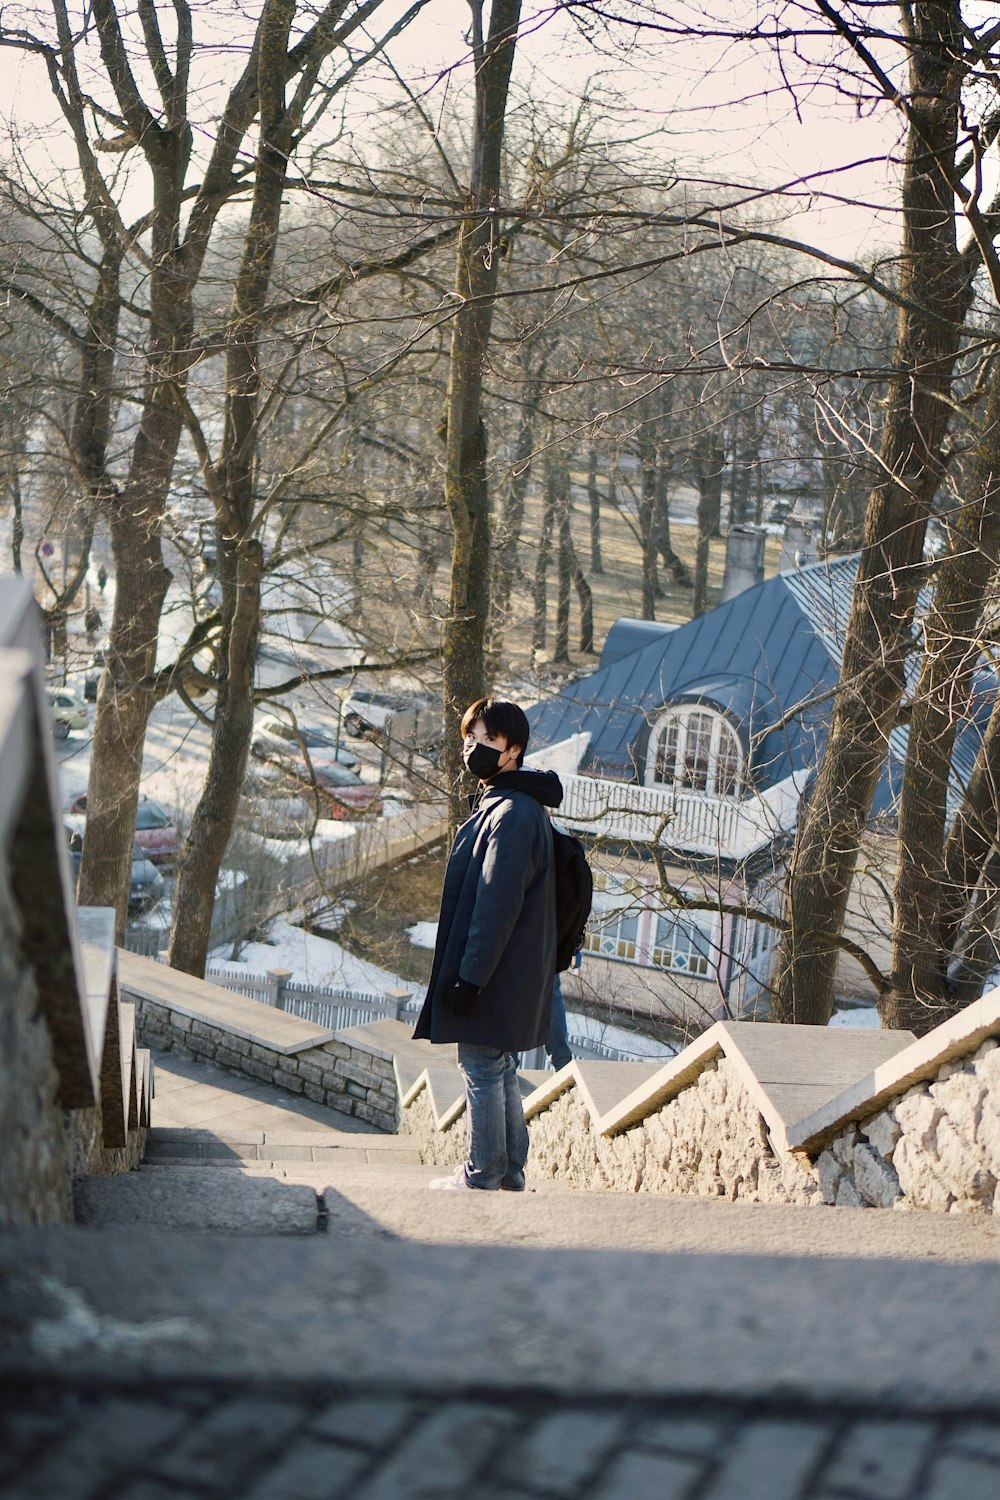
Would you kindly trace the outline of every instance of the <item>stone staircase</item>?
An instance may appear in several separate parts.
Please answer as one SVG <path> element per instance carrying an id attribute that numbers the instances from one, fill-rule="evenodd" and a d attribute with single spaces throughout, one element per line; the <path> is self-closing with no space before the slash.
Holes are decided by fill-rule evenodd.
<path id="1" fill-rule="evenodd" d="M 992 1227 L 981 1219 L 585 1192 L 541 1179 L 525 1194 L 430 1193 L 415 1144 L 319 1105 L 186 1057 L 155 1058 L 155 1119 L 139 1171 L 77 1183 L 77 1226 L 11 1230 L 0 1242 L 0 1485 L 7 1500 L 164 1500 L 171 1495 L 280 1500 L 306 1493 L 323 1500 L 569 1500 L 944 1500 L 994 1500 L 1000 1473 L 998 1295 Z"/>
<path id="2" fill-rule="evenodd" d="M 149 1129 L 145 1159 L 138 1171 L 115 1177 L 89 1177 L 77 1182 L 75 1200 L 78 1221 L 91 1227 L 145 1226 L 177 1233 L 369 1235 L 423 1244 L 529 1245 L 538 1248 L 638 1250 L 663 1256 L 685 1253 L 774 1254 L 904 1259 L 927 1257 L 953 1261 L 1000 1258 L 1000 1239 L 991 1222 L 980 1217 L 851 1212 L 654 1195 L 634 1197 L 573 1187 L 542 1176 L 530 1177 L 526 1194 L 428 1194 L 428 1183 L 444 1169 L 425 1165 L 413 1136 L 388 1134 L 265 1084 L 247 1082 L 210 1065 L 166 1054 L 155 1058 L 156 1118 L 165 1122 Z M 448 1084 L 443 1066 L 438 1086 L 444 1097 L 456 1090 L 457 1073 Z"/>
<path id="3" fill-rule="evenodd" d="M 65 854 L 29 589 L 16 580 L 0 588 L 0 1485 L 5 1500 L 291 1500 L 645 1500 L 994 1500 L 1000 1489 L 1000 1285 L 996 1220 L 985 1214 L 904 1213 L 611 1191 L 636 1132 L 672 1129 L 683 1144 L 743 1099 L 753 1151 L 829 1143 L 839 1173 L 877 1167 L 868 1147 L 899 1159 L 915 1132 L 956 1153 L 961 1127 L 981 1152 L 998 1080 L 1000 999 L 981 1002 L 943 1039 L 906 1045 L 858 1072 L 851 1041 L 826 1041 L 823 1067 L 794 1037 L 722 1026 L 672 1066 L 623 1074 L 588 1064 L 529 1081 L 534 1170 L 526 1194 L 428 1193 L 426 1181 L 462 1150 L 461 1090 L 442 1050 L 419 1054 L 391 1022 L 364 1036 L 333 1032 L 114 950 L 108 913 L 76 913 Z M 958 1159 L 970 1189 L 949 1206 L 983 1202 L 974 1155 Z M 903 1091 L 906 1118 L 889 1119 L 882 1105 Z M 136 1039 L 161 1049 L 156 1068 Z M 402 1105 L 409 1134 L 392 1135 Z"/>

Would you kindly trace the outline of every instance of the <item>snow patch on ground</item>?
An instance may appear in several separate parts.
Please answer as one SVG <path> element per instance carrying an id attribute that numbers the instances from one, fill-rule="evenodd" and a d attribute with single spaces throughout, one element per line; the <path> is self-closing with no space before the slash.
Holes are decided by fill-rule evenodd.
<path id="1" fill-rule="evenodd" d="M 426 921 L 420 921 L 406 930 L 412 945 L 425 949 L 433 950 L 435 946 L 438 926 L 438 922 Z"/>
<path id="2" fill-rule="evenodd" d="M 881 1022 L 876 1006 L 865 1006 L 835 1012 L 828 1023 L 828 1027 L 867 1029 L 881 1029 Z"/>
<path id="3" fill-rule="evenodd" d="M 665 1062 L 677 1054 L 678 1049 L 669 1043 L 601 1021 L 595 1017 L 567 1009 L 567 1022 L 571 1045 L 574 1038 L 613 1048 L 626 1060 L 656 1061 L 661 1059 Z"/>
<path id="4" fill-rule="evenodd" d="M 295 981 L 321 987 L 342 988 L 377 993 L 390 989 L 419 989 L 396 975 L 350 953 L 331 940 L 307 932 L 283 918 L 275 918 L 268 927 L 268 942 L 253 942 L 242 945 L 239 961 L 228 959 L 231 944 L 215 952 L 209 962 L 234 973 L 246 972 L 261 973 L 274 968 L 290 970 Z"/>

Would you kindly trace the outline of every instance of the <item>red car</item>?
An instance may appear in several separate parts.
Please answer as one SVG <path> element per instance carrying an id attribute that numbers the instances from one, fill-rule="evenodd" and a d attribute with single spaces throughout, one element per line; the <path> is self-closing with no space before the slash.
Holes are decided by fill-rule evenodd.
<path id="1" fill-rule="evenodd" d="M 147 858 L 155 864 L 170 863 L 176 858 L 179 846 L 178 830 L 169 814 L 156 802 L 144 797 L 140 800 L 137 810 L 135 830 L 135 844 L 139 846 Z M 74 814 L 87 814 L 87 797 L 85 793 L 74 800 L 69 811 Z"/>
<path id="2" fill-rule="evenodd" d="M 364 782 L 353 772 L 345 767 L 331 764 L 315 771 L 315 783 L 311 787 L 317 795 L 320 816 L 328 819 L 355 820 L 360 814 L 377 815 L 381 813 L 383 804 L 378 787 Z"/>

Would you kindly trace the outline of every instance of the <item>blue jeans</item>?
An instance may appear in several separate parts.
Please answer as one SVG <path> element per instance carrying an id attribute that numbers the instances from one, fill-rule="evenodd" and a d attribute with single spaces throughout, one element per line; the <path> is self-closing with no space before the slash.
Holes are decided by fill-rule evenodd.
<path id="1" fill-rule="evenodd" d="M 552 1063 L 554 1069 L 559 1070 L 571 1061 L 573 1055 L 569 1046 L 566 1012 L 558 973 L 554 981 L 551 1003 L 549 1036 L 545 1046 L 545 1050 Z"/>
<path id="2" fill-rule="evenodd" d="M 479 1045 L 458 1043 L 458 1067 L 465 1081 L 468 1117 L 468 1157 L 465 1167 L 466 1180 L 471 1187 L 487 1190 L 507 1189 L 517 1191 L 523 1188 L 529 1140 L 517 1077 L 516 1055 Z"/>

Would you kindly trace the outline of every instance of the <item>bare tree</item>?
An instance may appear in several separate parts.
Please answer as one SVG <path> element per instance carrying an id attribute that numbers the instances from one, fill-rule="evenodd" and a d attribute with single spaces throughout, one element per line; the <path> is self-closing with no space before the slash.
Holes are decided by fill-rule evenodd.
<path id="1" fill-rule="evenodd" d="M 219 111 L 207 161 L 200 160 L 190 104 L 192 70 L 199 57 L 192 12 L 183 1 L 174 8 L 172 37 L 165 38 L 154 6 L 139 5 L 142 41 L 137 48 L 114 0 L 98 0 L 93 9 L 101 69 L 93 68 L 94 32 L 75 29 L 65 0 L 53 0 L 53 35 L 4 30 L 1 41 L 39 54 L 76 146 L 84 212 L 97 245 L 80 251 L 87 305 L 80 328 L 17 282 L 8 289 L 72 344 L 79 360 L 68 449 L 93 514 L 102 510 L 109 522 L 117 577 L 109 656 L 99 692 L 88 803 L 88 832 L 80 874 L 80 900 L 117 907 L 123 921 L 142 751 L 148 717 L 157 695 L 183 678 L 184 660 L 165 678 L 154 671 L 161 613 L 170 579 L 162 551 L 163 522 L 182 433 L 196 434 L 189 401 L 190 376 L 200 359 L 225 352 L 229 387 L 224 460 L 212 483 L 219 502 L 227 644 L 221 737 L 237 676 L 245 703 L 256 611 L 259 544 L 246 534 L 247 488 L 255 469 L 256 351 L 261 327 L 278 325 L 286 306 L 265 303 L 289 161 L 330 104 L 331 89 L 319 86 L 322 66 L 374 14 L 378 1 L 333 0 L 300 22 L 293 0 L 267 0 L 244 43 L 245 60 Z M 225 208 L 249 194 L 252 200 L 231 324 L 196 340 L 196 295 L 213 235 Z M 126 223 L 116 199 L 122 182 L 101 163 L 139 156 L 149 180 L 149 207 L 135 223 Z M 312 285 L 292 302 L 295 308 L 321 303 L 331 287 Z M 349 78 L 379 44 L 348 60 L 338 84 Z M 245 145 L 256 122 L 262 139 L 248 164 Z M 216 809 L 212 859 L 226 836 Z M 122 342 L 143 354 L 116 366 Z M 390 34 L 420 9 L 425 0 L 415 0 Z M 91 75 L 86 88 L 81 81 L 81 54 Z M 142 91 L 147 78 L 156 101 L 150 104 Z M 91 121 L 96 118 L 104 131 L 95 141 Z"/>
<path id="2" fill-rule="evenodd" d="M 775 1019 L 825 1025 L 833 1007 L 836 948 L 829 938 L 842 928 L 861 835 L 902 698 L 927 522 L 943 471 L 942 447 L 948 426 L 950 385 L 979 255 L 958 251 L 956 227 L 957 149 L 964 77 L 965 38 L 959 1 L 912 7 L 905 39 L 910 67 L 905 93 L 892 92 L 906 120 L 907 134 L 903 188 L 904 240 L 899 269 L 900 313 L 895 365 L 885 417 L 879 477 L 869 501 L 862 552 L 829 737 L 817 778 L 800 822 L 788 885 L 790 927 L 779 948 L 772 1013 Z M 847 41 L 878 71 L 859 36 L 849 32 Z"/>
<path id="3" fill-rule="evenodd" d="M 490 535 L 486 426 L 483 414 L 483 378 L 503 249 L 500 217 L 502 153 L 509 86 L 520 19 L 520 0 L 492 0 L 488 33 L 483 32 L 483 0 L 470 0 L 473 17 L 473 58 L 475 70 L 475 118 L 469 188 L 464 207 L 457 254 L 455 292 L 458 308 L 453 325 L 444 423 L 445 463 L 445 499 L 453 534 L 449 606 L 443 634 L 443 671 L 446 725 L 444 765 L 455 822 L 463 814 L 459 781 L 462 760 L 455 725 L 465 706 L 485 689 L 485 643 L 488 615 L 490 567 Z"/>

